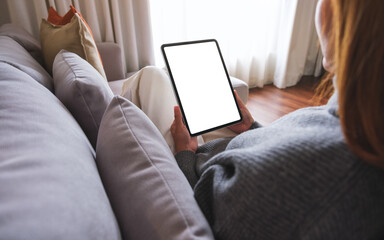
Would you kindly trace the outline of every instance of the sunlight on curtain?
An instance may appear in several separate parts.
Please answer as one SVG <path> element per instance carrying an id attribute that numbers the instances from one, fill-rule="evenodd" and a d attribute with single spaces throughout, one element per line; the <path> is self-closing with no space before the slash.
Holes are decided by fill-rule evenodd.
<path id="1" fill-rule="evenodd" d="M 229 73 L 247 82 L 250 87 L 261 87 L 265 84 L 272 83 L 281 88 L 296 84 L 303 73 L 310 45 L 314 32 L 314 26 L 313 22 L 315 7 L 317 0 L 231 0 L 165 0 L 161 1 L 151 0 L 150 2 L 156 65 L 164 65 L 161 54 L 160 45 L 165 43 L 212 38 L 217 39 L 221 48 Z"/>

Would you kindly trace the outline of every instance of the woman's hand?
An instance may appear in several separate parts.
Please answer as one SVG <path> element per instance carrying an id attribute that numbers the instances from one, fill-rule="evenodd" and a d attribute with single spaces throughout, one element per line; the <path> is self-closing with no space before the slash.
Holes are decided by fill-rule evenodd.
<path id="1" fill-rule="evenodd" d="M 175 143 L 176 152 L 179 152 L 185 150 L 196 152 L 198 146 L 197 139 L 196 137 L 191 137 L 183 121 L 181 111 L 179 107 L 175 105 L 174 110 L 174 120 L 171 126 L 171 133 L 173 137 L 173 139 Z"/>
<path id="2" fill-rule="evenodd" d="M 249 111 L 240 98 L 237 93 L 237 91 L 235 91 L 235 95 L 243 118 L 241 122 L 237 124 L 229 126 L 228 128 L 234 132 L 239 134 L 246 131 L 250 128 L 254 121 L 253 117 L 252 116 Z"/>

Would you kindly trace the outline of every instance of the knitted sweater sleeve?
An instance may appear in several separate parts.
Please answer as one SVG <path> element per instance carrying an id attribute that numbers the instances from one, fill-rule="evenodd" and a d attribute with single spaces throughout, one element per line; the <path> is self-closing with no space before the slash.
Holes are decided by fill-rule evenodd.
<path id="1" fill-rule="evenodd" d="M 191 151 L 183 151 L 176 153 L 175 157 L 180 168 L 183 172 L 190 184 L 193 189 L 200 177 L 201 169 L 204 164 L 212 157 L 217 154 L 225 150 L 226 147 L 231 139 L 232 138 L 220 138 L 222 139 L 217 139 L 209 142 L 201 146 L 195 153 Z"/>
<path id="2" fill-rule="evenodd" d="M 277 159 L 285 156 L 272 154 L 264 158 L 257 154 L 249 154 L 245 151 L 239 150 L 231 150 L 219 154 L 211 159 L 204 167 L 201 176 L 194 189 L 195 197 L 200 207 L 218 239 L 295 239 L 299 237 L 293 233 L 311 206 L 306 196 L 300 195 L 300 187 L 308 188 L 312 185 L 306 183 L 302 186 L 298 186 L 296 180 L 305 173 L 291 164 L 285 165 Z"/>
<path id="3" fill-rule="evenodd" d="M 203 164 L 207 162 L 211 158 L 221 152 L 225 150 L 226 147 L 232 138 L 223 138 L 221 139 L 217 139 L 207 143 L 199 147 L 196 153 L 189 151 L 183 151 L 176 153 L 175 157 L 180 168 L 188 180 L 193 189 L 200 177 L 200 174 Z M 262 125 L 256 121 L 255 121 L 248 130 L 250 130 L 262 127 Z"/>
<path id="4" fill-rule="evenodd" d="M 356 158 L 345 144 L 338 121 L 327 109 L 313 108 L 295 113 L 269 127 L 247 132 L 227 142 L 218 142 L 215 146 L 216 153 L 192 152 L 183 152 L 177 157 L 180 167 L 186 175 L 194 189 L 195 198 L 208 221 L 217 239 L 365 239 L 382 239 L 384 208 L 382 204 L 384 197 L 384 174 Z"/>

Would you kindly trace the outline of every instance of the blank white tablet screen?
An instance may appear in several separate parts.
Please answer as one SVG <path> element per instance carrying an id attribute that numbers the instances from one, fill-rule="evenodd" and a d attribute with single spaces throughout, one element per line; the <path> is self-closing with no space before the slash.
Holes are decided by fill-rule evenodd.
<path id="1" fill-rule="evenodd" d="M 168 68 L 171 74 L 172 78 L 187 125 L 191 135 L 194 135 L 233 123 L 241 120 L 241 116 L 222 60 L 220 54 L 218 47 L 215 41 L 209 41 L 207 42 L 201 42 L 190 44 L 184 44 L 172 46 L 163 45 L 163 53 L 165 56 Z"/>

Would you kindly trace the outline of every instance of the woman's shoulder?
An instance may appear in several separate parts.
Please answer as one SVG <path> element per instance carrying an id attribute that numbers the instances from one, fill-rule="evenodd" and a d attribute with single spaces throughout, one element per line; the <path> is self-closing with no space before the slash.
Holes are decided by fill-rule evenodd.
<path id="1" fill-rule="evenodd" d="M 241 235 L 243 231 L 255 238 L 265 235 L 272 240 L 276 236 L 285 236 L 289 233 L 294 240 L 303 235 L 315 236 L 320 228 L 335 227 L 321 232 L 326 238 L 341 234 L 350 228 L 361 229 L 366 233 L 370 231 L 358 221 L 358 215 L 368 211 L 374 211 L 364 219 L 372 226 L 384 227 L 374 222 L 384 213 L 384 207 L 381 203 L 384 199 L 384 189 L 376 186 L 384 186 L 384 172 L 369 165 L 355 156 L 346 144 L 335 111 L 326 106 L 302 109 L 286 116 L 269 126 L 252 130 L 240 135 L 232 140 L 225 151 L 215 156 L 204 166 L 203 173 L 195 189 L 195 194 L 208 219 L 214 223 L 215 232 L 221 237 L 235 233 Z M 243 225 L 236 226 L 237 222 L 253 222 L 252 226 L 245 229 Z M 354 212 L 351 216 L 348 209 L 354 206 Z M 342 218 L 342 222 L 335 221 Z M 348 218 L 353 215 L 353 219 Z"/>
<path id="2" fill-rule="evenodd" d="M 288 114 L 269 125 L 268 126 L 250 130 L 236 137 L 228 144 L 227 149 L 264 148 L 274 151 L 279 151 L 284 152 L 293 149 L 296 151 L 310 151 L 314 148 L 321 148 L 322 151 L 327 149 L 332 145 L 339 145 L 345 147 L 344 140 L 338 117 L 335 110 L 326 106 L 320 106 L 301 109 Z M 257 153 L 258 151 L 253 152 Z"/>
<path id="3" fill-rule="evenodd" d="M 321 224 L 334 224 L 341 232 L 353 226 L 360 227 L 355 218 L 348 223 L 333 222 L 334 219 L 348 219 L 348 209 L 342 208 L 339 216 L 339 208 L 348 203 L 362 206 L 355 209 L 357 215 L 363 212 L 362 208 L 369 209 L 375 209 L 379 214 L 384 214 L 384 209 L 377 204 L 384 199 L 384 192 L 383 188 L 370 200 L 369 192 L 374 192 L 376 182 L 384 183 L 384 173 L 376 170 L 357 158 L 348 148 L 336 127 L 292 127 L 288 130 L 277 128 L 271 134 L 270 139 L 260 140 L 258 144 L 242 148 L 230 149 L 219 154 L 207 164 L 204 173 L 196 187 L 196 195 L 199 200 L 205 210 L 217 224 L 223 233 L 228 234 L 226 229 L 240 228 L 243 226 L 231 226 L 235 222 L 250 222 L 255 223 L 247 231 L 256 238 L 260 233 L 267 234 L 266 229 L 273 228 L 270 237 L 282 234 L 292 234 L 294 239 L 300 238 L 297 234 L 313 234 Z M 206 202 L 206 196 L 200 196 L 200 192 L 206 194 L 209 188 L 211 200 Z M 376 214 L 367 218 L 370 222 L 378 218 Z M 359 198 L 362 190 L 366 191 L 364 198 Z M 224 223 L 220 218 L 232 220 Z M 372 203 L 371 207 L 368 202 Z"/>

